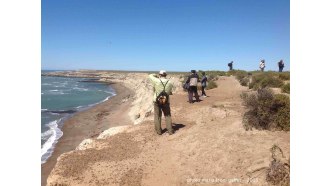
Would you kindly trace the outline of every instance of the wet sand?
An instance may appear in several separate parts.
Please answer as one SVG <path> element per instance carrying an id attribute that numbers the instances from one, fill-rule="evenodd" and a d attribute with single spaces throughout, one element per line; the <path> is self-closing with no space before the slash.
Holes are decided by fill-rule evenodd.
<path id="1" fill-rule="evenodd" d="M 95 138 L 102 132 L 112 127 L 119 126 L 128 125 L 132 124 L 132 123 L 127 116 L 130 106 L 131 106 L 129 101 L 123 103 L 123 100 L 132 97 L 133 91 L 122 85 L 118 83 L 110 84 L 115 90 L 117 95 L 104 102 L 97 105 L 87 110 L 77 113 L 64 122 L 63 128 L 62 126 L 63 136 L 59 140 L 57 144 L 51 157 L 47 161 L 47 162 L 41 165 L 41 185 L 44 186 L 47 184 L 47 178 L 57 162 L 57 158 L 62 154 L 74 150 L 84 139 L 91 138 Z"/>

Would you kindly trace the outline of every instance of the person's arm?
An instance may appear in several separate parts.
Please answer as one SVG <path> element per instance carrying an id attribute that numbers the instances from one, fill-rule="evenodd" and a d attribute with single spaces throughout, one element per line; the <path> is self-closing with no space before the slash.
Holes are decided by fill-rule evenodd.
<path id="1" fill-rule="evenodd" d="M 150 80 L 153 85 L 154 85 L 157 80 L 158 80 L 158 76 L 155 74 L 150 74 L 149 77 Z"/>
<path id="2" fill-rule="evenodd" d="M 186 83 L 189 83 L 190 81 L 190 76 L 188 76 L 188 80 L 187 78 Z"/>

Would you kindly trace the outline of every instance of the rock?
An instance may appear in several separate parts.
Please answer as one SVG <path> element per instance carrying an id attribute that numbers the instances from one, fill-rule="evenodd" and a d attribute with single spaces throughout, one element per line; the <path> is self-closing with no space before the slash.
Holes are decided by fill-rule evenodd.
<path id="1" fill-rule="evenodd" d="M 108 137 L 112 136 L 123 131 L 128 127 L 126 126 L 117 126 L 119 127 L 114 127 L 104 131 L 96 138 L 99 139 L 104 139 Z"/>
<path id="2" fill-rule="evenodd" d="M 140 118 L 140 114 L 136 114 L 138 115 L 135 115 L 134 119 L 135 117 L 135 120 L 139 118 Z"/>
<path id="3" fill-rule="evenodd" d="M 145 113 L 145 117 L 149 117 L 151 115 L 151 111 L 149 111 Z"/>
<path id="4" fill-rule="evenodd" d="M 93 140 L 91 139 L 86 139 L 82 141 L 76 148 L 76 150 L 84 150 L 92 147 Z"/>

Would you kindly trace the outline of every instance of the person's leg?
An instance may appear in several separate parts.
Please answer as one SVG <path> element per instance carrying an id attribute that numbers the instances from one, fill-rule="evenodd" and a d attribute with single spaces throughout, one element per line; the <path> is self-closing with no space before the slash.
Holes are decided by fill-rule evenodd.
<path id="1" fill-rule="evenodd" d="M 157 134 L 161 135 L 162 134 L 161 123 L 161 119 L 162 113 L 160 108 L 159 107 L 157 103 L 154 103 L 154 121 L 155 129 L 157 133 Z"/>
<path id="2" fill-rule="evenodd" d="M 172 126 L 171 114 L 170 109 L 170 104 L 166 104 L 162 109 L 164 113 L 166 124 L 167 130 L 169 134 L 173 134 L 174 132 Z"/>
<path id="3" fill-rule="evenodd" d="M 202 85 L 202 96 L 206 96 L 205 89 L 204 85 L 203 87 Z"/>
<path id="4" fill-rule="evenodd" d="M 196 101 L 200 101 L 199 98 L 199 96 L 197 90 L 197 86 L 192 88 L 195 88 L 193 89 L 194 93 L 194 94 Z"/>
<path id="5" fill-rule="evenodd" d="M 190 103 L 193 103 L 193 91 L 191 86 L 188 90 L 188 98 Z"/>

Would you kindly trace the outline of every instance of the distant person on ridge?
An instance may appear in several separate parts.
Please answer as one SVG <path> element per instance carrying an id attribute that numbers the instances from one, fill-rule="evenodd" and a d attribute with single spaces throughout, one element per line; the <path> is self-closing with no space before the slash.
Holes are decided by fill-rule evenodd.
<path id="1" fill-rule="evenodd" d="M 228 63 L 229 70 L 233 70 L 233 61 L 229 62 L 231 63 Z"/>
<path id="2" fill-rule="evenodd" d="M 281 60 L 278 62 L 279 72 L 282 72 L 284 67 L 284 63 L 283 60 Z"/>
<path id="3" fill-rule="evenodd" d="M 199 77 L 195 70 L 191 70 L 191 74 L 186 81 L 189 85 L 188 91 L 188 95 L 189 103 L 193 103 L 193 93 L 197 102 L 199 102 L 200 101 L 199 96 L 197 90 L 197 84 L 199 81 Z"/>
<path id="4" fill-rule="evenodd" d="M 263 73 L 265 66 L 265 60 L 264 59 L 262 60 L 261 61 L 259 65 L 259 67 Z"/>
<path id="5" fill-rule="evenodd" d="M 155 129 L 157 133 L 157 134 L 161 135 L 162 134 L 161 123 L 162 111 L 164 114 L 166 123 L 166 127 L 169 134 L 172 135 L 174 132 L 172 125 L 171 115 L 170 108 L 170 102 L 169 95 L 172 95 L 172 90 L 173 86 L 172 82 L 168 79 L 166 79 L 167 74 L 165 70 L 161 70 L 159 73 L 159 77 L 155 74 L 150 74 L 149 77 L 153 86 L 154 90 L 153 102 L 154 106 L 154 119 Z"/>
<path id="6" fill-rule="evenodd" d="M 201 81 L 202 89 L 202 95 L 200 96 L 204 97 L 207 97 L 205 91 L 205 89 L 207 85 L 207 78 L 205 74 L 205 72 L 202 72 L 203 77 L 202 77 Z"/>

